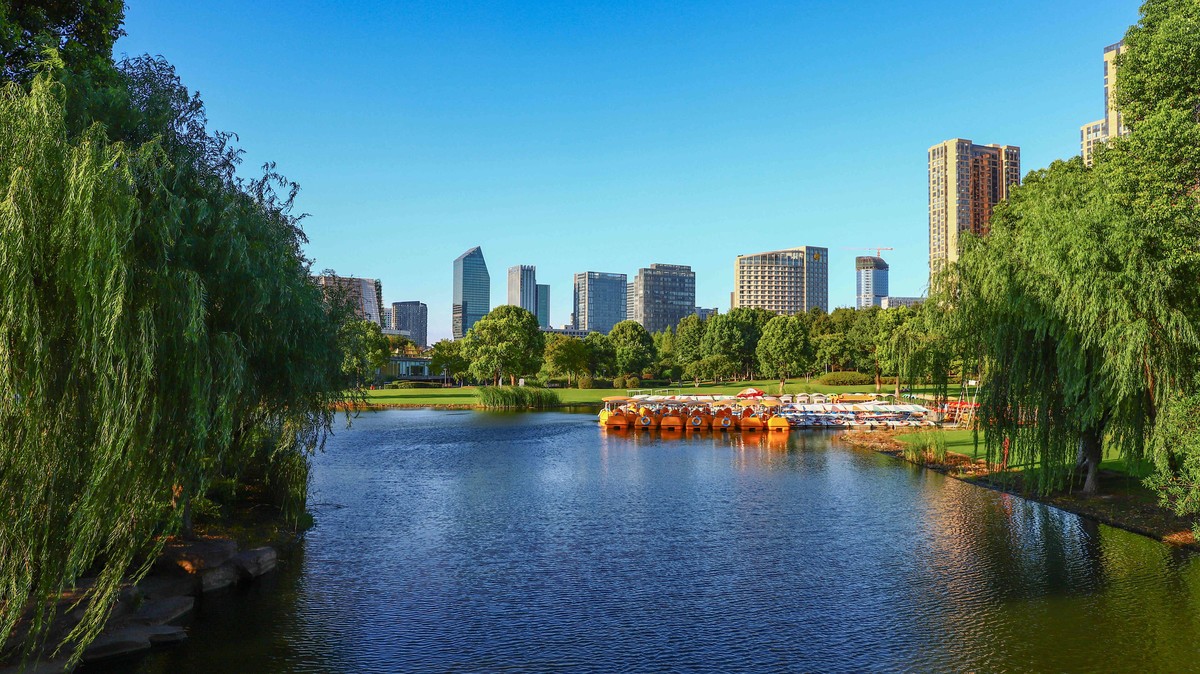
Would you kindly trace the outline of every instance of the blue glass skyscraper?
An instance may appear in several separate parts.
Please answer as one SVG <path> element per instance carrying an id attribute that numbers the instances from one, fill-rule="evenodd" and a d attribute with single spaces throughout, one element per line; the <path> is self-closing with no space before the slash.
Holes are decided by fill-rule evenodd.
<path id="1" fill-rule="evenodd" d="M 473 325 L 490 311 L 490 277 L 482 251 L 480 247 L 474 247 L 457 258 L 454 262 L 452 332 L 454 340 L 463 338 Z"/>

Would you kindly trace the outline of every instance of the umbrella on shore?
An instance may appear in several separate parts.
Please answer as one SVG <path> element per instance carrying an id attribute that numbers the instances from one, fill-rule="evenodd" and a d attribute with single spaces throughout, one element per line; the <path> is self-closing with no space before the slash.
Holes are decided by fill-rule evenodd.
<path id="1" fill-rule="evenodd" d="M 751 387 L 745 389 L 737 394 L 736 398 L 760 398 L 765 395 L 764 391 Z"/>

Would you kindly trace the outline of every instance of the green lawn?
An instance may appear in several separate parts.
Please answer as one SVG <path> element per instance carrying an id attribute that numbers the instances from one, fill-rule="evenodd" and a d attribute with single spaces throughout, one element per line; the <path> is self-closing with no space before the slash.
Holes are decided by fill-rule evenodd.
<path id="1" fill-rule="evenodd" d="M 981 433 L 979 437 L 979 447 L 975 446 L 973 431 L 951 429 L 943 431 L 949 451 L 967 456 L 973 459 L 984 458 L 986 453 L 984 445 L 985 436 Z M 1107 451 L 1104 460 L 1101 464 L 1101 469 L 1122 473 L 1134 478 L 1141 479 L 1153 473 L 1154 467 L 1150 461 L 1142 461 L 1130 466 L 1114 452 Z M 916 441 L 917 433 L 899 434 L 896 439 L 905 443 L 912 443 Z"/>
<path id="2" fill-rule="evenodd" d="M 386 389 L 367 391 L 369 401 L 376 403 L 420 406 L 431 405 L 471 405 L 476 403 L 475 387 L 427 389 Z M 780 382 L 759 380 L 724 385 L 702 384 L 698 387 L 688 384 L 670 388 L 674 392 L 687 395 L 733 395 L 748 387 L 755 387 L 769 394 L 778 394 Z M 627 389 L 554 389 L 564 404 L 600 404 L 603 397 L 627 394 Z M 806 384 L 803 380 L 792 380 L 785 388 L 785 393 L 874 393 L 874 386 L 824 386 L 813 383 Z M 894 388 L 884 387 L 883 393 L 890 393 Z"/>

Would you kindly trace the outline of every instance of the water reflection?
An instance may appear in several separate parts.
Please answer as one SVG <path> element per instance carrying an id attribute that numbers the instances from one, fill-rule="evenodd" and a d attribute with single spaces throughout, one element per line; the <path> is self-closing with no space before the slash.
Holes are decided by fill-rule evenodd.
<path id="1" fill-rule="evenodd" d="M 1200 565 L 1188 554 L 1021 499 L 958 482 L 879 455 L 832 445 L 827 433 L 679 434 L 604 431 L 588 416 L 563 414 L 493 415 L 406 411 L 371 415 L 333 441 L 313 474 L 318 522 L 299 557 L 270 584 L 234 601 L 206 601 L 189 643 L 143 662 L 142 672 L 261 671 L 709 671 L 814 670 L 1027 671 L 1031 670 L 1180 671 L 1192 668 L 1200 639 L 1197 611 Z"/>

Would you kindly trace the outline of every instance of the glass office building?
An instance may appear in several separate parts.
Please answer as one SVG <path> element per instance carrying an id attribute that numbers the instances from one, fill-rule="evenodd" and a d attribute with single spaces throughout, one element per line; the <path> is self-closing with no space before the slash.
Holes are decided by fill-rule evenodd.
<path id="1" fill-rule="evenodd" d="M 474 247 L 457 258 L 454 262 L 452 328 L 453 338 L 457 340 L 465 336 L 472 326 L 490 311 L 490 277 L 481 247 Z"/>

